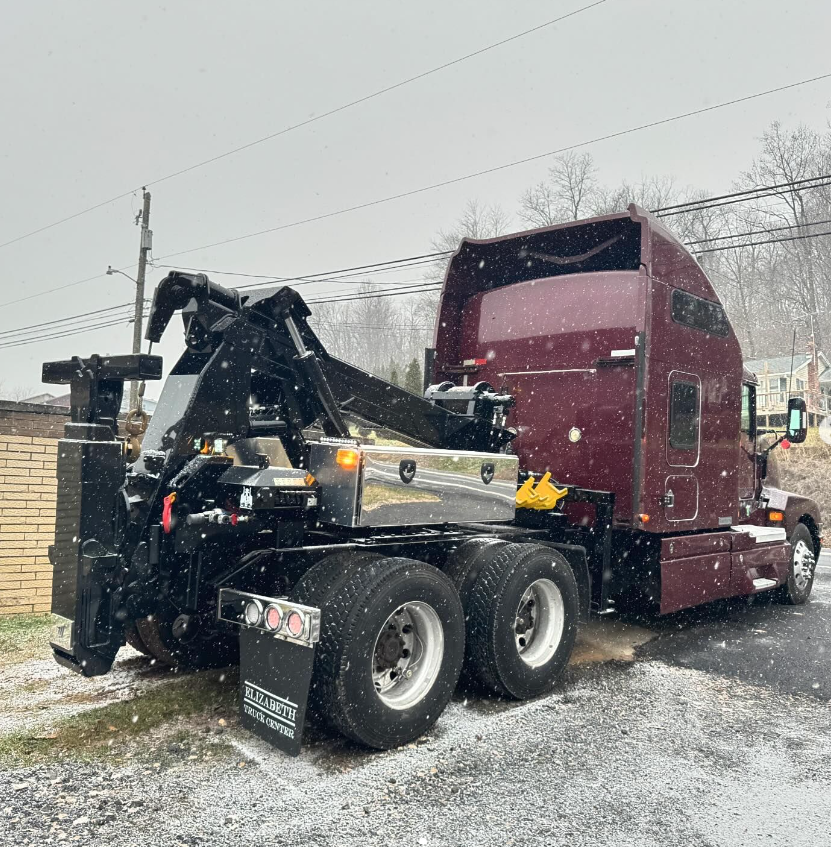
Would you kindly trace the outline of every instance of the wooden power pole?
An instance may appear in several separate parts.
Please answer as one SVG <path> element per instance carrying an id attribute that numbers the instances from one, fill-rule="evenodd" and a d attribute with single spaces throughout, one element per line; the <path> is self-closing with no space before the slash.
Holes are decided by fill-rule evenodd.
<path id="1" fill-rule="evenodd" d="M 146 268 L 149 254 L 152 247 L 152 232 L 149 228 L 151 196 L 147 190 L 143 188 L 143 207 L 140 220 L 141 232 L 136 289 L 132 353 L 137 354 L 141 352 L 143 336 L 143 316 Z M 130 391 L 130 409 L 137 409 L 139 382 L 132 381 Z"/>

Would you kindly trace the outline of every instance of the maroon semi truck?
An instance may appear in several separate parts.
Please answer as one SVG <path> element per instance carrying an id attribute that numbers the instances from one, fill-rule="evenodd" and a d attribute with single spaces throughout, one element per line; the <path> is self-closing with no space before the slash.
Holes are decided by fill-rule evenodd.
<path id="1" fill-rule="evenodd" d="M 290 753 L 298 753 L 306 711 L 362 744 L 386 749 L 412 740 L 432 725 L 449 701 L 464 666 L 468 682 L 505 696 L 523 699 L 549 690 L 568 663 L 580 621 L 636 604 L 667 613 L 721 598 L 771 592 L 793 605 L 808 600 L 821 543 L 819 510 L 812 501 L 764 485 L 768 451 L 757 446 L 754 377 L 744 371 L 738 342 L 706 274 L 672 234 L 651 216 L 634 206 L 624 213 L 482 241 L 464 240 L 450 262 L 426 373 L 431 382 L 422 398 L 328 355 L 309 322 L 310 309 L 292 288 L 243 292 L 218 286 L 202 274 L 170 273 L 155 290 L 146 337 L 157 343 L 176 312 L 182 316 L 186 348 L 169 375 L 143 441 L 119 435 L 118 416 L 125 380 L 161 379 L 162 358 L 150 355 L 80 357 L 44 364 L 43 381 L 71 384 L 72 414 L 59 450 L 56 538 L 53 549 L 53 648 L 57 662 L 87 676 L 107 673 L 124 642 L 164 663 L 197 668 L 240 662 L 240 712 L 243 725 Z M 807 418 L 804 400 L 793 398 L 782 438 L 804 441 Z"/>
<path id="2" fill-rule="evenodd" d="M 611 576 L 604 595 L 619 605 L 648 598 L 663 614 L 717 599 L 775 589 L 792 602 L 805 602 L 821 546 L 820 513 L 814 500 L 765 486 L 768 448 L 759 448 L 756 421 L 756 377 L 743 368 L 740 346 L 714 288 L 696 260 L 656 218 L 633 204 L 627 212 L 488 240 L 465 240 L 451 261 L 444 286 L 436 333 L 435 378 L 486 381 L 517 398 L 510 422 L 518 434 L 512 445 L 522 468 L 551 473 L 558 483 L 614 493 Z M 792 399 L 793 442 L 803 441 L 804 404 Z M 593 516 L 579 504 L 563 505 L 571 524 L 593 523 Z"/>

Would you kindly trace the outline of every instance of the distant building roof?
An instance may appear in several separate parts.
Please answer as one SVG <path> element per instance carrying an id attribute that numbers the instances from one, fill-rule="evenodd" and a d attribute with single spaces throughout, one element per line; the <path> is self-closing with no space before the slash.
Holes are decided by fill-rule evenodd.
<path id="1" fill-rule="evenodd" d="M 39 405 L 48 405 L 69 408 L 71 404 L 71 394 L 69 393 L 60 396 L 56 396 L 48 393 L 43 393 L 25 399 L 21 402 L 29 403 Z M 157 401 L 149 398 L 144 398 L 143 407 L 148 414 L 152 415 L 155 410 L 157 405 Z M 129 392 L 125 391 L 120 411 L 125 412 L 129 411 Z"/>
<path id="2" fill-rule="evenodd" d="M 49 393 L 42 393 L 25 398 L 20 401 L 25 403 L 49 405 L 56 405 L 55 401 L 56 397 Z"/>
<path id="3" fill-rule="evenodd" d="M 791 355 L 786 355 L 761 359 L 747 360 L 744 364 L 747 369 L 753 372 L 758 376 L 764 374 L 765 370 L 765 364 L 767 364 L 767 369 L 770 374 L 789 374 L 791 371 L 791 365 L 792 359 Z M 793 364 L 794 370 L 798 370 L 807 365 L 810 360 L 810 356 L 806 354 L 798 354 L 793 357 Z"/>

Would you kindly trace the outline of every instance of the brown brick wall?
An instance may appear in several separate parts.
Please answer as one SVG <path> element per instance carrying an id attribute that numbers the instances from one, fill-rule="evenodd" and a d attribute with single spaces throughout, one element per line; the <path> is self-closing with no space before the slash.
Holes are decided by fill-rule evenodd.
<path id="1" fill-rule="evenodd" d="M 68 409 L 30 404 L 0 401 L 0 615 L 40 612 L 49 612 L 51 600 L 51 567 L 47 555 L 47 547 L 53 542 L 55 513 L 57 440 L 61 437 L 68 418 Z"/>

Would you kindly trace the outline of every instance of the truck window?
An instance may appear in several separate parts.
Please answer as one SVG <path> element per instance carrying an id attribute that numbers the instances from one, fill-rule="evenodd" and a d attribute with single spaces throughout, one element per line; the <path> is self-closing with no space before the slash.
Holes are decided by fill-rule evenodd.
<path id="1" fill-rule="evenodd" d="M 756 387 L 748 384 L 742 384 L 741 414 L 741 431 L 751 439 L 755 438 L 756 432 Z"/>
<path id="2" fill-rule="evenodd" d="M 690 294 L 679 289 L 675 289 L 672 294 L 672 318 L 675 322 L 716 336 L 725 337 L 729 334 L 729 325 L 723 308 L 718 304 Z"/>
<path id="3" fill-rule="evenodd" d="M 670 445 L 673 449 L 686 450 L 696 450 L 698 446 L 698 438 L 700 409 L 698 384 L 679 380 L 672 382 L 670 412 Z"/>

